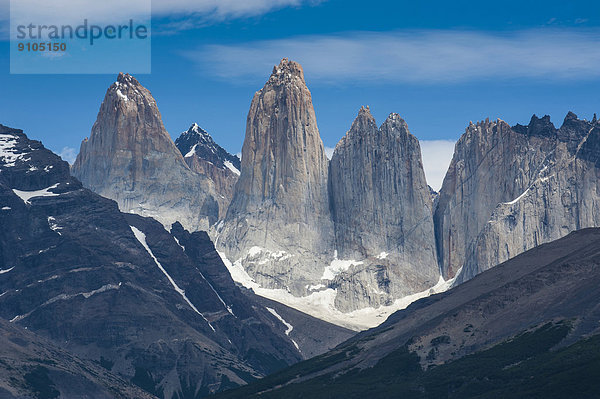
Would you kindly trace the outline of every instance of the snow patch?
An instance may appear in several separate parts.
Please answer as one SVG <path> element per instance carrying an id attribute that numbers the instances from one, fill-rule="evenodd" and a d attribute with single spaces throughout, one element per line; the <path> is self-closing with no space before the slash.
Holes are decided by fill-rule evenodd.
<path id="1" fill-rule="evenodd" d="M 385 252 L 381 252 L 380 254 L 375 257 L 378 259 L 382 259 L 380 260 L 387 258 L 389 254 L 390 253 Z"/>
<path id="2" fill-rule="evenodd" d="M 49 225 L 51 229 L 60 235 L 63 235 L 60 232 L 63 228 L 56 223 L 56 219 L 54 217 L 50 216 L 48 216 L 47 220 Z"/>
<path id="3" fill-rule="evenodd" d="M 231 162 L 226 160 L 225 162 L 224 160 L 224 165 L 235 174 L 238 176 L 242 175 L 241 174 L 241 173 Z"/>
<path id="4" fill-rule="evenodd" d="M 286 329 L 285 333 L 288 337 L 289 336 L 293 329 L 293 326 L 287 322 L 277 313 L 275 309 L 267 307 L 265 308 L 278 319 L 279 319 L 281 323 L 285 325 L 287 329 Z"/>
<path id="5" fill-rule="evenodd" d="M 338 259 L 337 254 L 337 249 L 334 253 L 334 258 L 331 262 L 330 265 L 325 267 L 323 274 L 321 278 L 323 280 L 332 280 L 339 274 L 347 270 L 354 265 L 360 265 L 364 263 L 362 261 L 350 260 L 342 260 Z"/>
<path id="6" fill-rule="evenodd" d="M 287 259 L 294 256 L 282 250 L 274 252 L 267 249 L 256 246 L 254 246 L 249 249 L 245 258 L 243 259 L 249 262 L 253 262 L 258 261 L 258 264 L 265 264 L 271 260 L 280 261 Z M 260 255 L 260 259 L 250 259 L 253 258 L 259 258 Z"/>
<path id="7" fill-rule="evenodd" d="M 234 313 L 231 307 L 228 305 L 226 303 L 212 285 L 204 276 L 201 272 L 200 274 L 201 276 L 206 282 L 217 297 L 222 304 L 231 315 L 237 318 L 237 317 Z"/>
<path id="8" fill-rule="evenodd" d="M 146 235 L 140 230 L 133 226 L 130 227 L 136 238 L 145 249 L 154 261 L 158 267 L 167 278 L 175 290 L 177 292 L 178 292 L 189 306 L 206 321 L 210 328 L 215 332 L 216 331 L 210 322 L 206 318 L 195 306 L 187 297 L 184 290 L 180 288 L 172 278 L 163 267 L 151 250 L 147 244 L 146 239 Z"/>
<path id="9" fill-rule="evenodd" d="M 116 92 L 119 98 L 120 98 L 124 101 L 127 102 L 129 100 L 128 97 L 121 92 L 120 89 L 117 89 Z"/>
<path id="10" fill-rule="evenodd" d="M 176 238 L 178 237 L 173 236 L 173 237 L 175 241 L 183 250 L 185 253 L 185 247 L 181 244 L 180 243 L 178 239 Z"/>
<path id="11" fill-rule="evenodd" d="M 194 155 L 196 150 L 197 144 L 194 144 L 194 145 L 190 150 L 184 157 L 186 158 L 191 157 Z"/>
<path id="12" fill-rule="evenodd" d="M 0 134 L 0 158 L 4 164 L 3 167 L 14 167 L 17 160 L 22 159 L 25 154 L 19 153 L 17 149 L 15 148 L 17 144 L 17 139 L 15 136 L 6 134 Z"/>
<path id="13" fill-rule="evenodd" d="M 25 314 L 16 316 L 10 320 L 11 323 L 22 320 L 30 315 L 37 309 L 51 304 L 61 300 L 67 300 L 80 295 L 87 299 L 94 295 L 105 292 L 111 290 L 118 290 L 121 286 L 121 281 L 117 284 L 108 284 L 104 285 L 98 289 L 87 292 L 81 292 L 73 294 L 61 294 L 52 298 L 48 300 L 38 307 Z"/>
<path id="14" fill-rule="evenodd" d="M 240 284 L 244 287 L 249 289 L 260 288 L 260 285 L 255 282 L 248 274 L 243 267 L 240 260 L 233 263 L 221 252 L 217 251 L 222 260 L 224 264 L 228 270 L 231 276 L 234 281 Z"/>
<path id="15" fill-rule="evenodd" d="M 505 205 L 512 205 L 520 201 L 529 191 L 531 187 L 528 187 L 523 193 L 513 200 L 512 201 L 503 203 Z"/>
<path id="16" fill-rule="evenodd" d="M 428 289 L 405 297 L 396 299 L 392 305 L 375 308 L 371 307 L 364 308 L 347 313 L 340 312 L 335 306 L 335 299 L 337 295 L 337 289 L 330 288 L 324 289 L 325 285 L 308 286 L 308 290 L 321 289 L 302 297 L 296 297 L 286 290 L 282 289 L 273 289 L 263 288 L 248 275 L 241 263 L 241 259 L 233 263 L 227 259 L 223 253 L 218 252 L 234 281 L 249 289 L 253 290 L 255 294 L 275 301 L 328 322 L 356 331 L 361 331 L 378 326 L 388 318 L 394 312 L 404 309 L 415 301 L 433 294 L 444 292 L 452 287 L 456 278 L 446 281 L 441 277 L 435 285 Z M 343 266 L 350 263 L 361 264 L 354 261 L 339 261 L 336 252 L 335 257 L 339 262 L 348 262 L 342 264 L 334 263 Z M 259 247 L 255 247 L 253 253 L 259 253 Z"/>
<path id="17" fill-rule="evenodd" d="M 11 207 L 5 206 L 6 207 L 2 207 L 2 210 L 6 211 L 7 210 L 11 210 Z"/>
<path id="18" fill-rule="evenodd" d="M 278 319 L 286 328 L 286 329 L 285 333 L 288 337 L 292 331 L 294 327 L 283 319 L 276 311 L 276 310 L 272 308 L 266 307 L 266 309 Z M 299 352 L 301 352 L 301 351 L 298 345 L 294 340 L 290 338 L 291 341 Z"/>
<path id="19" fill-rule="evenodd" d="M 54 189 L 58 187 L 59 183 L 55 184 L 42 190 L 30 191 L 24 191 L 13 189 L 12 191 L 18 196 L 27 204 L 31 204 L 30 199 L 37 197 L 48 197 L 57 196 L 61 195 L 48 191 Z"/>
<path id="20" fill-rule="evenodd" d="M 0 274 L 4 274 L 9 272 L 13 270 L 14 268 L 15 267 L 10 267 L 12 268 L 1 270 L 0 269 Z"/>

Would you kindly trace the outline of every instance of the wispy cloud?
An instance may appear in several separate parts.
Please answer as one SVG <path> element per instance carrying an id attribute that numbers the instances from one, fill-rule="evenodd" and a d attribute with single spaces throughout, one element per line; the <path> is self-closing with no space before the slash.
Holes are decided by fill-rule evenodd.
<path id="1" fill-rule="evenodd" d="M 298 7 L 317 4 L 325 0 L 217 0 L 171 0 L 169 1 L 153 1 L 152 6 L 152 13 L 162 15 L 200 13 L 216 19 L 233 18 L 260 15 L 275 10 L 287 7 Z"/>
<path id="2" fill-rule="evenodd" d="M 76 149 L 69 147 L 64 147 L 58 154 L 62 159 L 72 165 L 74 163 L 77 156 L 77 152 Z"/>
<path id="3" fill-rule="evenodd" d="M 127 20 L 133 17 L 146 16 L 151 10 L 154 17 L 179 17 L 184 22 L 205 21 L 216 21 L 261 15 L 276 10 L 288 7 L 299 7 L 317 4 L 327 0 L 171 0 L 167 1 L 157 0 L 101 0 L 11 0 L 19 5 L 17 9 L 31 22 L 36 21 L 47 24 L 56 21 L 66 24 L 80 22 L 85 18 L 98 23 L 121 22 L 121 18 Z M 10 0 L 0 0 L 0 20 L 8 21 Z"/>
<path id="4" fill-rule="evenodd" d="M 294 59 L 303 65 L 307 76 L 310 80 L 336 84 L 352 82 L 388 82 L 429 84 L 462 82 L 477 79 L 503 79 L 526 78 L 562 80 L 600 79 L 600 30 L 560 30 L 547 28 L 543 29 L 506 32 L 486 32 L 445 30 L 397 31 L 384 33 L 364 32 L 343 33 L 332 35 L 305 36 L 276 40 L 246 42 L 234 45 L 209 45 L 185 53 L 184 56 L 196 62 L 201 70 L 220 78 L 242 80 L 263 77 L 283 57 Z"/>
<path id="5" fill-rule="evenodd" d="M 328 159 L 331 160 L 333 153 L 335 149 L 335 147 L 329 147 L 325 146 L 324 151 L 325 149 L 325 154 Z"/>
<path id="6" fill-rule="evenodd" d="M 453 156 L 455 141 L 449 140 L 422 140 L 420 143 L 423 164 L 426 177 L 428 183 L 434 190 L 439 191 L 442 185 L 445 176 Z"/>

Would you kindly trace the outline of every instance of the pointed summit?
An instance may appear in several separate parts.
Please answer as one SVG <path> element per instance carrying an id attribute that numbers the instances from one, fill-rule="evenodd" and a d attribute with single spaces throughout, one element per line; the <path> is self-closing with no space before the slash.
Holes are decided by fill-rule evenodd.
<path id="1" fill-rule="evenodd" d="M 382 130 L 393 130 L 397 133 L 401 133 L 405 135 L 410 135 L 407 123 L 405 121 L 398 113 L 390 113 L 380 128 Z"/>
<path id="2" fill-rule="evenodd" d="M 356 310 L 352 306 L 377 308 L 396 299 L 435 285 L 439 278 L 435 248 L 432 212 L 431 192 L 426 182 L 418 140 L 410 133 L 404 120 L 396 113 L 390 114 L 379 130 L 368 107 L 362 107 L 349 132 L 337 144 L 331 160 L 329 177 L 330 206 L 335 227 L 336 247 L 340 259 L 364 259 L 361 265 L 354 268 L 351 285 L 339 288 L 337 295 L 344 298 L 338 301 L 342 311 Z M 385 279 L 382 272 L 375 278 L 362 281 L 356 275 L 367 274 L 371 267 L 379 267 L 385 270 Z M 356 291 L 366 293 L 364 298 L 352 298 Z"/>
<path id="3" fill-rule="evenodd" d="M 350 131 L 347 133 L 351 134 L 351 132 L 363 132 L 367 130 L 377 129 L 375 118 L 371 114 L 369 106 L 362 106 L 359 111 L 356 118 L 353 122 Z"/>
<path id="4" fill-rule="evenodd" d="M 146 216 L 153 216 L 167 226 L 178 220 L 190 230 L 206 229 L 217 219 L 219 211 L 215 199 L 214 185 L 206 178 L 191 171 L 164 126 L 156 102 L 150 92 L 131 75 L 120 73 L 116 81 L 108 89 L 89 138 L 82 142 L 80 151 L 71 171 L 85 186 L 102 195 L 117 201 L 122 211 L 136 213 Z"/>
<path id="5" fill-rule="evenodd" d="M 551 137 L 555 135 L 557 130 L 553 123 L 552 123 L 549 115 L 546 115 L 539 119 L 534 113 L 531 118 L 529 125 L 527 127 L 527 131 L 528 135 L 532 136 L 545 137 Z"/>
<path id="6" fill-rule="evenodd" d="M 217 246 L 230 259 L 236 260 L 253 254 L 243 266 L 252 278 L 264 287 L 285 289 L 296 295 L 305 295 L 307 284 L 318 284 L 326 261 L 318 262 L 318 258 L 332 250 L 333 227 L 330 219 L 327 186 L 328 162 L 318 128 L 310 92 L 304 82 L 302 67 L 297 63 L 284 58 L 279 65 L 274 67 L 272 74 L 262 89 L 254 95 L 247 118 L 246 134 L 242 150 L 241 175 L 235 187 L 235 192 Z M 249 251 L 255 247 L 262 248 L 260 260 L 255 262 L 257 254 Z"/>
<path id="7" fill-rule="evenodd" d="M 569 111 L 566 116 L 564 121 L 573 120 L 578 120 L 578 116 L 574 113 L 571 111 Z"/>
<path id="8" fill-rule="evenodd" d="M 216 199 L 219 204 L 220 213 L 220 217 L 224 217 L 226 211 L 233 196 L 233 190 L 240 174 L 241 162 L 238 156 L 229 153 L 215 142 L 209 133 L 200 127 L 197 123 L 193 123 L 188 130 L 184 132 L 176 139 L 175 144 L 183 156 L 186 163 L 192 171 L 208 177 L 214 182 L 217 193 Z"/>
<path id="9" fill-rule="evenodd" d="M 300 64 L 294 61 L 288 60 L 287 58 L 283 58 L 278 65 L 274 66 L 272 73 L 267 83 L 280 83 L 289 82 L 293 80 L 297 79 L 304 83 L 304 75 L 303 70 Z"/>
<path id="10" fill-rule="evenodd" d="M 116 83 L 125 84 L 127 84 L 140 85 L 139 81 L 134 77 L 128 73 L 119 72 Z"/>

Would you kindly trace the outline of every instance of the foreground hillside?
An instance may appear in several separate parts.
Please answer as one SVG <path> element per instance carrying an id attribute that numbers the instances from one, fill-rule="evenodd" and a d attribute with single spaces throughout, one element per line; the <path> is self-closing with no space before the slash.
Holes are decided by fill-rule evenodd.
<path id="1" fill-rule="evenodd" d="M 294 366 L 241 389 L 221 394 L 218 398 L 336 398 L 369 397 L 374 398 L 403 397 L 554 397 L 593 397 L 600 389 L 600 305 L 600 229 L 584 229 L 551 243 L 540 246 L 504 263 L 445 293 L 426 298 L 395 314 L 379 327 L 361 334 L 326 354 Z"/>

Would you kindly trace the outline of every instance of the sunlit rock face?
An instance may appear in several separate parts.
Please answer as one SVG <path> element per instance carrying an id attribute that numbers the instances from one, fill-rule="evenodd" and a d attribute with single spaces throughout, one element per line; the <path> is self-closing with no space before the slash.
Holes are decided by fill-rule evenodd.
<path id="1" fill-rule="evenodd" d="M 120 74 L 117 80 L 108 89 L 89 138 L 82 142 L 80 151 L 71 171 L 87 187 L 99 194 L 117 201 L 121 210 L 155 218 L 167 226 L 179 220 L 189 230 L 206 230 L 217 221 L 219 214 L 219 205 L 214 184 L 210 179 L 191 170 L 164 127 L 156 102 L 149 91 L 130 75 Z"/>
<path id="2" fill-rule="evenodd" d="M 528 126 L 517 125 L 512 128 L 502 120 L 471 124 L 457 143 L 455 153 L 442 187 L 434 217 L 439 258 L 444 277 L 452 277 L 463 268 L 456 282 L 464 281 L 483 271 L 538 245 L 560 238 L 572 231 L 600 225 L 599 167 L 600 151 L 600 128 L 595 117 L 592 121 L 579 120 L 575 114 L 569 112 L 560 128 L 556 129 L 548 116 L 541 118 L 533 116 Z"/>

